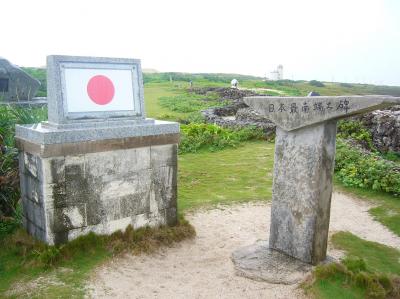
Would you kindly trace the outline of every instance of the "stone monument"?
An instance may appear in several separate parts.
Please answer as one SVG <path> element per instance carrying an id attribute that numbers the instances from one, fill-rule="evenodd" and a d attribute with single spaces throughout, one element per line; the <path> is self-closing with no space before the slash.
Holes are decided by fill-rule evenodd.
<path id="1" fill-rule="evenodd" d="M 238 273 L 250 277 L 276 282 L 278 277 L 280 283 L 295 283 L 301 276 L 301 272 L 308 271 L 310 265 L 316 265 L 326 259 L 330 213 L 335 152 L 336 124 L 339 119 L 400 103 L 400 98 L 385 96 L 347 96 L 275 97 L 256 96 L 244 98 L 245 103 L 263 116 L 274 122 L 277 126 L 276 133 L 273 188 L 269 245 L 264 242 L 238 250 L 232 256 Z M 282 264 L 289 265 L 286 272 L 282 274 Z"/>
<path id="2" fill-rule="evenodd" d="M 35 95 L 37 91 L 40 86 L 40 82 L 29 75 L 21 69 L 11 63 L 5 59 L 0 57 L 0 101 L 9 102 L 24 101 L 28 101 L 32 99 Z"/>
<path id="3" fill-rule="evenodd" d="M 109 234 L 117 230 L 124 230 L 129 224 L 136 228 L 144 226 L 173 225 L 177 222 L 177 145 L 179 141 L 179 123 L 154 120 L 145 118 L 143 86 L 140 60 L 132 59 L 57 56 L 48 56 L 47 61 L 48 87 L 48 121 L 37 124 L 16 126 L 16 142 L 20 152 L 19 157 L 24 226 L 30 234 L 49 244 L 63 243 L 92 231 L 99 234 Z"/>

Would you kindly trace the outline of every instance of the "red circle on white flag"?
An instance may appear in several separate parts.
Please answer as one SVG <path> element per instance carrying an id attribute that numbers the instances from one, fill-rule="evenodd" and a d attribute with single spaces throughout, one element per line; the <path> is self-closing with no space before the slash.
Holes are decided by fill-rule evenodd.
<path id="1" fill-rule="evenodd" d="M 109 104 L 112 100 L 114 96 L 115 92 L 114 84 L 109 78 L 103 75 L 96 75 L 90 79 L 87 85 L 87 92 L 91 100 L 95 103 L 99 105 L 104 105 Z"/>

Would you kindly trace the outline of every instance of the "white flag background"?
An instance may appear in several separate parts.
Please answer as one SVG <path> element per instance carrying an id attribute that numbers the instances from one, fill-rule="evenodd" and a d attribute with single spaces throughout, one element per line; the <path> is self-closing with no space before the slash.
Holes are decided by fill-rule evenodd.
<path id="1" fill-rule="evenodd" d="M 132 84 L 132 75 L 131 70 L 90 69 L 65 68 L 65 81 L 67 101 L 67 106 L 68 112 L 97 112 L 134 110 L 134 96 Z M 88 84 L 91 78 L 99 75 L 104 76 L 111 80 L 114 87 L 114 95 L 109 103 L 102 105 L 98 104 L 89 97 L 88 90 Z"/>

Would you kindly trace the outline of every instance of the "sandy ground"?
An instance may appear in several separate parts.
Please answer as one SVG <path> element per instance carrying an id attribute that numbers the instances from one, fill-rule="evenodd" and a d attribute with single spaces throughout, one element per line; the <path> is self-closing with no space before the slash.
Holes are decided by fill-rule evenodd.
<path id="1" fill-rule="evenodd" d="M 155 255 L 147 256 L 128 256 L 111 261 L 97 270 L 89 284 L 89 296 L 95 298 L 253 298 L 304 298 L 302 290 L 298 289 L 298 285 L 280 285 L 258 282 L 235 275 L 233 265 L 230 259 L 231 252 L 239 247 L 249 245 L 260 239 L 268 239 L 270 218 L 270 204 L 250 203 L 197 212 L 186 217 L 195 227 L 198 235 L 194 240 L 182 242 L 173 248 L 167 248 Z M 349 231 L 363 238 L 400 248 L 400 239 L 371 217 L 367 212 L 371 206 L 363 201 L 357 200 L 340 193 L 334 193 L 331 214 L 330 233 L 337 231 Z M 340 257 L 342 253 L 329 247 L 328 254 L 335 257 Z"/>

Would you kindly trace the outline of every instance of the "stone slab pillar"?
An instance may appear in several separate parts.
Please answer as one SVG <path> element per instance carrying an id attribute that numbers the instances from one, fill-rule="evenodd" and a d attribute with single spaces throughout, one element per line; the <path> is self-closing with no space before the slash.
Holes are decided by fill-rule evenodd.
<path id="1" fill-rule="evenodd" d="M 310 269 L 309 264 L 315 265 L 326 259 L 329 225 L 335 151 L 336 125 L 337 120 L 343 118 L 400 103 L 400 98 L 381 96 L 344 96 L 326 97 L 322 96 L 302 97 L 267 97 L 249 97 L 244 99 L 245 103 L 260 114 L 274 122 L 277 126 L 276 134 L 273 188 L 269 247 L 259 242 L 253 245 L 236 250 L 232 255 L 237 273 L 247 277 L 264 280 L 276 283 L 279 276 L 279 283 L 294 283 L 306 272 Z M 281 264 L 286 264 L 288 270 L 282 275 Z"/>
<path id="2" fill-rule="evenodd" d="M 312 264 L 325 259 L 326 255 L 332 187 L 332 179 L 334 167 L 336 122 L 332 120 L 305 128 L 301 128 L 293 131 L 286 131 L 278 127 L 276 131 L 273 190 L 269 247 L 284 252 L 291 256 Z"/>

